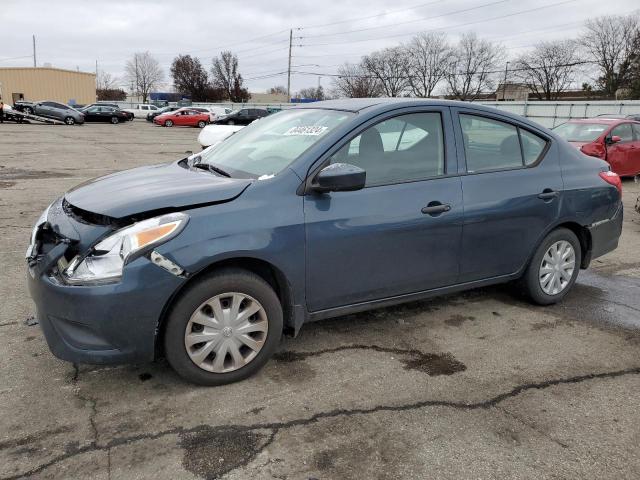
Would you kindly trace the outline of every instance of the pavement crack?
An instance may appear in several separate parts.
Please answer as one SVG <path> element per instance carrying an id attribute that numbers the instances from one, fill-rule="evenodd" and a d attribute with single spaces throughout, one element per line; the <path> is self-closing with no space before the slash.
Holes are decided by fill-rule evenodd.
<path id="1" fill-rule="evenodd" d="M 569 448 L 569 445 L 555 438 L 548 433 L 542 430 L 532 423 L 527 421 L 518 415 L 508 410 L 502 406 L 497 406 L 495 407 L 505 414 L 527 427 L 533 431 L 539 434 L 563 448 Z"/>
<path id="2" fill-rule="evenodd" d="M 90 397 L 83 395 L 79 383 L 79 366 L 75 362 L 73 365 L 74 371 L 71 380 L 75 396 L 82 401 L 84 405 L 89 407 L 90 411 L 89 416 L 89 422 L 92 433 L 92 440 L 89 445 L 98 446 L 99 432 L 95 419 L 97 415 L 97 404 L 96 400 Z"/>
<path id="3" fill-rule="evenodd" d="M 316 413 L 308 417 L 294 419 L 282 422 L 259 423 L 247 425 L 223 425 L 219 426 L 203 425 L 187 428 L 180 426 L 153 433 L 143 433 L 124 437 L 114 438 L 103 444 L 98 443 L 98 431 L 95 424 L 95 401 L 90 420 L 95 436 L 91 443 L 53 458 L 37 467 L 23 473 L 0 478 L 0 480 L 16 480 L 37 474 L 50 467 L 77 455 L 95 451 L 108 451 L 112 448 L 139 441 L 158 439 L 170 435 L 182 436 L 206 431 L 208 435 L 232 432 L 236 434 L 248 433 L 267 430 L 272 432 L 269 440 L 259 449 L 256 455 L 269 446 L 277 433 L 283 430 L 315 423 L 324 419 L 374 414 L 380 412 L 394 412 L 414 410 L 431 407 L 444 407 L 467 411 L 492 408 L 509 399 L 514 398 L 530 390 L 543 390 L 561 385 L 568 385 L 603 379 L 613 379 L 625 376 L 640 374 L 640 366 L 621 370 L 580 375 L 518 385 L 508 391 L 488 399 L 472 403 L 443 400 L 426 400 L 400 405 L 380 405 L 368 408 L 338 409 Z M 77 383 L 79 372 L 75 364 L 72 382 Z M 234 469 L 243 465 L 241 461 Z"/>

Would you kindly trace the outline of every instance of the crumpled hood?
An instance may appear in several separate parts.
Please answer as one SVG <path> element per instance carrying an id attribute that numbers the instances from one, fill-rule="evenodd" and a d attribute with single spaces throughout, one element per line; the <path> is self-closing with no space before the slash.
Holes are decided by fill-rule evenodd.
<path id="1" fill-rule="evenodd" d="M 220 203 L 232 200 L 241 194 L 251 183 L 252 179 L 236 179 L 221 177 L 207 171 L 184 168 L 177 162 L 169 164 L 162 164 L 131 169 L 98 178 L 77 186 L 65 194 L 65 200 L 73 206 L 88 212 L 103 215 L 117 219 L 150 211 L 174 209 L 178 210 L 193 206 Z"/>

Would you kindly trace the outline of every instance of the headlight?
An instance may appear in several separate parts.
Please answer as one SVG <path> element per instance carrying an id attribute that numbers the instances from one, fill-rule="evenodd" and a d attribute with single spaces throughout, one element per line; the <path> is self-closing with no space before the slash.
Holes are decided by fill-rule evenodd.
<path id="1" fill-rule="evenodd" d="M 43 212 L 38 219 L 35 225 L 32 230 L 30 239 L 30 243 L 25 255 L 27 259 L 32 257 L 34 253 L 33 249 L 34 249 L 36 242 L 36 237 L 40 226 L 46 222 L 48 218 L 48 214 L 52 204 L 50 204 Z"/>
<path id="2" fill-rule="evenodd" d="M 113 282 L 119 280 L 122 276 L 124 267 L 127 263 L 150 249 L 175 237 L 185 226 L 189 217 L 183 213 L 171 213 L 141 221 L 130 226 L 117 231 L 95 245 L 85 257 L 77 256 L 71 261 L 63 273 L 68 283 L 77 284 Z"/>

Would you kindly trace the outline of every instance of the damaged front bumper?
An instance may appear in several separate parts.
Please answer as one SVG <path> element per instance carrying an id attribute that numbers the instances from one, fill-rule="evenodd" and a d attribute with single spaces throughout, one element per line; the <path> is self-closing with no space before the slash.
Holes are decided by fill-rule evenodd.
<path id="1" fill-rule="evenodd" d="M 155 264 L 144 255 L 126 265 L 121 282 L 100 285 L 68 285 L 62 280 L 58 267 L 60 260 L 72 256 L 80 249 L 86 248 L 107 231 L 107 227 L 84 223 L 65 214 L 59 201 L 51 206 L 47 222 L 37 227 L 45 230 L 36 234 L 37 242 L 28 259 L 27 283 L 31 296 L 35 303 L 39 322 L 52 353 L 61 359 L 76 363 L 123 363 L 154 360 L 156 332 L 168 301 L 185 281 L 184 277 L 179 276 Z"/>

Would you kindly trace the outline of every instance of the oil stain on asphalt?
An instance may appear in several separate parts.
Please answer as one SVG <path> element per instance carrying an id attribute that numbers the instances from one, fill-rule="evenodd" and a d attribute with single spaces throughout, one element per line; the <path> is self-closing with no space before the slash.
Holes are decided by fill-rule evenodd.
<path id="1" fill-rule="evenodd" d="M 385 347 L 373 345 L 345 345 L 340 347 L 310 352 L 282 351 L 274 355 L 274 361 L 290 363 L 306 360 L 307 358 L 326 354 L 349 350 L 370 350 L 385 353 L 390 353 L 402 357 L 398 359 L 403 365 L 405 370 L 414 370 L 426 373 L 431 376 L 446 375 L 450 375 L 467 370 L 466 366 L 455 358 L 451 353 L 425 353 L 415 349 L 405 349 Z"/>
<path id="2" fill-rule="evenodd" d="M 204 426 L 196 432 L 185 433 L 180 436 L 180 446 L 184 449 L 183 464 L 184 468 L 196 476 L 208 480 L 216 479 L 237 468 L 248 464 L 264 447 L 269 441 L 268 435 L 246 430 L 241 430 L 234 428 L 216 428 L 208 426 Z"/>

